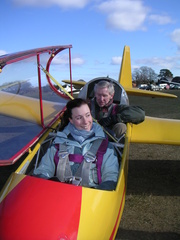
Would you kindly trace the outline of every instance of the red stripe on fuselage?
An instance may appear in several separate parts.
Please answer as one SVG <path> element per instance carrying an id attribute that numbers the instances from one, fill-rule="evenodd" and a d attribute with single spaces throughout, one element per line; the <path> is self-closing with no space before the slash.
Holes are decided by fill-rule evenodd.
<path id="1" fill-rule="evenodd" d="M 122 198 L 119 210 L 118 214 L 114 228 L 110 237 L 110 240 L 112 240 L 114 236 L 117 225 L 119 219 L 122 206 L 125 195 L 125 191 L 126 189 L 124 185 L 124 189 Z"/>
<path id="2" fill-rule="evenodd" d="M 81 206 L 82 187 L 79 187 L 67 184 L 26 176 L 7 196 L 0 204 L 0 239 L 7 240 L 5 239 L 22 240 L 30 240 L 34 239 L 38 240 L 65 239 L 77 239 Z"/>

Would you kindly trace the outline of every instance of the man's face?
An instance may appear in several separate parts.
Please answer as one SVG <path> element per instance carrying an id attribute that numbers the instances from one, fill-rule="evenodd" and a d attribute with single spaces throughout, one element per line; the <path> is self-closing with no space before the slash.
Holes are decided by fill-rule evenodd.
<path id="1" fill-rule="evenodd" d="M 99 107 L 103 107 L 106 106 L 113 97 L 113 95 L 110 95 L 110 94 L 107 87 L 103 88 L 97 88 L 96 92 L 95 93 L 96 101 L 99 106 Z"/>
<path id="2" fill-rule="evenodd" d="M 79 107 L 73 108 L 72 111 L 72 118 L 69 118 L 69 121 L 79 130 L 84 130 L 89 131 L 91 130 L 93 121 L 92 118 L 89 107 L 87 104 L 84 104 Z"/>

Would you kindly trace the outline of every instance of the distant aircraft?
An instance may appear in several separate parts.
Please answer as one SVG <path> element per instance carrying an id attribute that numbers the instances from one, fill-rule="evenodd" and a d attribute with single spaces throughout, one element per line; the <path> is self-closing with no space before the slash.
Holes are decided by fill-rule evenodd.
<path id="1" fill-rule="evenodd" d="M 151 143 L 180 145 L 180 120 L 164 119 L 146 117 L 145 121 L 139 125 L 127 124 L 127 132 L 125 138 L 125 144 L 114 142 L 121 164 L 117 186 L 115 191 L 106 191 L 100 190 L 37 178 L 32 175 L 33 170 L 38 164 L 57 131 L 66 103 L 72 96 L 72 87 L 81 84 L 81 90 L 88 94 L 89 90 L 97 79 L 96 78 L 87 83 L 80 81 L 76 82 L 71 79 L 71 45 L 53 46 L 35 49 L 7 55 L 0 56 L 0 85 L 6 76 L 6 69 L 16 78 L 15 74 L 17 71 L 18 63 L 24 80 L 24 73 L 29 73 L 33 79 L 35 79 L 33 70 L 27 72 L 26 67 L 33 61 L 32 67 L 37 71 L 37 77 L 38 87 L 32 87 L 21 91 L 21 95 L 4 91 L 0 91 L 0 116 L 1 120 L 0 149 L 0 166 L 11 165 L 19 160 L 20 164 L 16 171 L 12 173 L 3 188 L 0 194 L 0 239 L 26 240 L 39 239 L 47 240 L 56 239 L 115 239 L 122 215 L 124 207 L 127 184 L 129 152 L 129 145 L 131 142 L 142 143 Z M 119 102 L 124 101 L 128 103 L 128 95 L 132 94 L 141 96 L 166 97 L 176 97 L 175 95 L 156 92 L 150 92 L 132 88 L 130 52 L 130 48 L 125 46 L 123 54 L 122 62 L 118 81 L 113 80 L 115 85 L 116 97 Z M 57 88 L 57 85 L 61 88 L 60 80 L 56 82 L 50 73 L 50 66 L 53 66 L 53 61 L 59 53 L 65 50 L 69 53 L 69 64 L 70 76 L 67 81 L 71 83 L 71 95 L 64 93 Z M 49 89 L 41 85 L 44 74 L 41 69 L 46 73 L 47 80 L 50 87 Z M 46 67 L 42 69 L 42 65 L 46 60 Z M 14 66 L 13 70 L 9 69 L 10 66 Z"/>
<path id="2" fill-rule="evenodd" d="M 160 82 L 159 85 L 164 84 L 166 83 L 169 87 L 169 89 L 180 89 L 180 77 L 174 77 L 171 81 L 165 78 L 160 79 L 159 82 Z"/>

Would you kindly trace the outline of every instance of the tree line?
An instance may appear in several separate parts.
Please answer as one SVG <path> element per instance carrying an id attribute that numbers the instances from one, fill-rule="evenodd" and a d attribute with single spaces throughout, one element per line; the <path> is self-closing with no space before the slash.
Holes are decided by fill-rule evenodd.
<path id="1" fill-rule="evenodd" d="M 133 74 L 132 72 L 132 76 L 133 84 L 134 82 L 137 86 L 141 84 L 152 84 L 158 81 L 159 80 L 164 78 L 171 79 L 173 78 L 173 75 L 170 70 L 166 69 L 161 69 L 159 73 L 160 74 L 156 74 L 154 70 L 151 68 L 146 66 L 142 66 L 142 67 L 134 69 Z"/>

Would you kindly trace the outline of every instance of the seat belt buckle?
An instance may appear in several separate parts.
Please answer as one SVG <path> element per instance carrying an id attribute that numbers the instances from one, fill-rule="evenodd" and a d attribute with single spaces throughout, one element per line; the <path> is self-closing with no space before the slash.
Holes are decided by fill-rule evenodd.
<path id="1" fill-rule="evenodd" d="M 80 177 L 75 176 L 71 176 L 69 177 L 65 177 L 65 181 L 63 182 L 71 184 L 78 186 L 81 185 L 82 181 L 82 178 Z"/>
<path id="2" fill-rule="evenodd" d="M 84 156 L 85 161 L 89 163 L 92 162 L 96 161 L 96 155 L 94 155 L 94 154 L 90 152 L 86 152 Z"/>
<path id="3" fill-rule="evenodd" d="M 81 185 L 82 181 L 82 178 L 80 177 L 74 176 L 72 182 L 72 184 L 77 186 Z"/>

